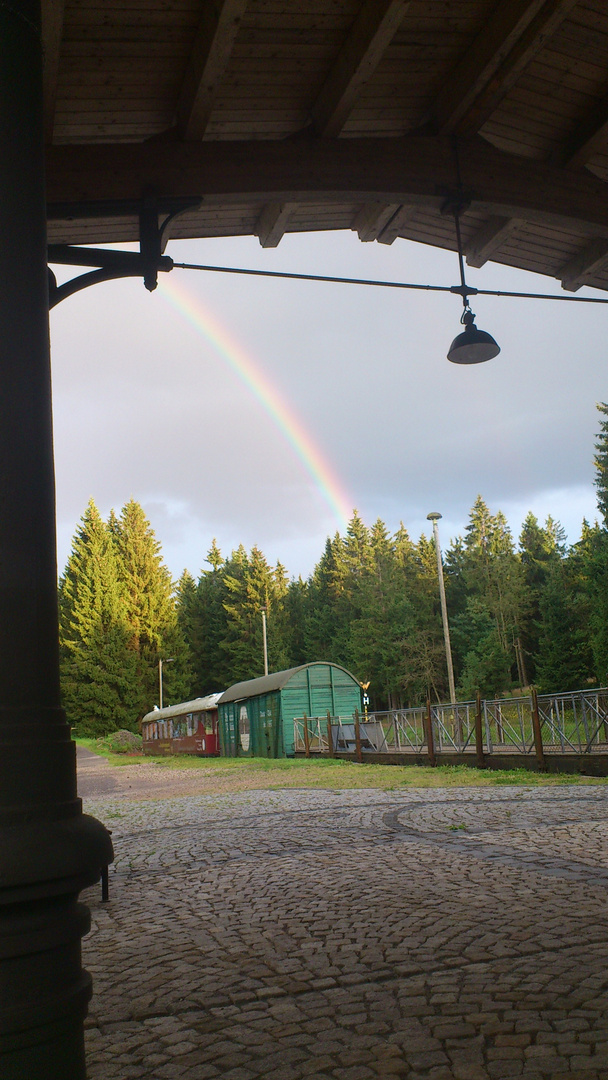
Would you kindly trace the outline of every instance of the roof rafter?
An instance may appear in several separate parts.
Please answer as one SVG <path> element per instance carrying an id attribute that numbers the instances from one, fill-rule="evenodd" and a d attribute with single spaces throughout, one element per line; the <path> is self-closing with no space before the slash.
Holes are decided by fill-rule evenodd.
<path id="1" fill-rule="evenodd" d="M 347 38 L 312 108 L 313 123 L 318 134 L 327 137 L 335 137 L 340 133 L 363 86 L 372 75 L 399 26 L 411 0 L 364 0 Z"/>
<path id="2" fill-rule="evenodd" d="M 595 238 L 561 268 L 555 276 L 561 281 L 562 288 L 569 291 L 576 292 L 583 285 L 588 276 L 602 267 L 608 262 L 608 238 Z"/>
<path id="3" fill-rule="evenodd" d="M 465 136 L 478 132 L 493 111 L 515 83 L 520 74 L 556 31 L 578 0 L 510 0 L 498 4 L 485 27 L 462 57 L 446 83 L 434 106 L 435 124 L 440 133 L 453 132 Z"/>
<path id="4" fill-rule="evenodd" d="M 436 124 L 439 131 L 471 136 L 476 134 L 517 80 L 520 74 L 556 31 L 577 0 L 511 0 L 497 5 L 491 18 L 457 65 L 435 105 Z M 467 264 L 479 268 L 499 250 L 504 240 L 522 224 L 522 219 L 492 216 L 468 245 Z"/>
<path id="5" fill-rule="evenodd" d="M 491 216 L 466 244 L 466 260 L 468 265 L 477 268 L 482 267 L 494 253 L 498 251 L 506 239 L 523 224 L 522 220 L 517 218 L 508 218 L 497 216 Z"/>
<path id="6" fill-rule="evenodd" d="M 248 0 L 221 0 L 218 4 L 206 2 L 203 7 L 203 14 L 180 92 L 176 113 L 179 132 L 184 140 L 199 140 L 203 138 L 208 124 L 218 86 L 227 67 L 234 43 Z"/>
<path id="7" fill-rule="evenodd" d="M 45 143 L 51 144 L 53 133 L 61 43 L 63 31 L 65 0 L 46 0 L 41 9 L 41 28 L 44 64 L 43 71 L 44 119 L 44 131 Z"/>
<path id="8" fill-rule="evenodd" d="M 400 206 L 398 210 L 383 229 L 377 238 L 379 243 L 390 245 L 399 237 L 416 211 L 416 206 L 406 204 Z"/>
<path id="9" fill-rule="evenodd" d="M 583 167 L 597 152 L 605 152 L 608 144 L 608 93 L 591 110 L 586 117 L 577 122 L 571 134 L 570 138 L 566 141 L 561 159 L 561 163 L 571 168 Z"/>
<path id="10" fill-rule="evenodd" d="M 364 204 L 354 217 L 351 228 L 358 233 L 359 239 L 364 242 L 377 240 L 391 220 L 400 208 L 399 204 L 391 203 L 373 202 Z"/>
<path id="11" fill-rule="evenodd" d="M 159 199 L 202 198 L 203 206 L 299 202 L 379 202 L 439 209 L 457 186 L 451 137 L 411 136 L 398 139 L 378 138 L 231 141 L 192 143 L 107 144 L 54 146 L 47 150 L 47 196 L 51 218 L 120 213 L 121 204 L 137 205 L 143 192 L 153 190 Z M 478 213 L 563 226 L 584 236 L 608 236 L 608 186 L 592 175 L 506 154 L 479 138 L 461 142 L 461 180 L 471 196 L 471 205 Z"/>
<path id="12" fill-rule="evenodd" d="M 410 0 L 365 0 L 312 108 L 313 125 L 318 135 L 328 138 L 338 136 L 344 126 L 360 92 L 367 80 L 372 76 L 386 49 L 392 40 L 409 6 Z M 284 215 L 282 219 L 284 228 L 281 234 L 275 226 L 272 244 L 263 246 L 277 246 L 288 224 L 289 215 Z M 266 216 L 266 207 L 262 215 Z"/>
<path id="13" fill-rule="evenodd" d="M 272 248 L 277 247 L 285 232 L 290 216 L 295 204 L 288 202 L 269 202 L 262 209 L 256 225 L 256 233 L 263 248 Z"/>

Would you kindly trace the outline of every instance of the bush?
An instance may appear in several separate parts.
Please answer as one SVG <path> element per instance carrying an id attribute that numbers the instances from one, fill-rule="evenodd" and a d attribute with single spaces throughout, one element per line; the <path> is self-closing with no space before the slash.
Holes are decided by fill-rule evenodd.
<path id="1" fill-rule="evenodd" d="M 97 741 L 105 749 L 117 754 L 139 752 L 142 748 L 142 736 L 134 733 L 125 729 L 121 729 L 105 736 Z"/>

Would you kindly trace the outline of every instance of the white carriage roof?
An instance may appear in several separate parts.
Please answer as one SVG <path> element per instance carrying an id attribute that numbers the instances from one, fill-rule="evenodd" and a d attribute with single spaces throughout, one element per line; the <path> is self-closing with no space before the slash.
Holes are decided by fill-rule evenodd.
<path id="1" fill-rule="evenodd" d="M 173 717 L 195 712 L 208 711 L 216 708 L 220 698 L 222 697 L 222 693 L 217 693 L 161 709 L 156 708 L 148 713 L 143 717 L 142 723 L 153 721 L 164 720 Z"/>

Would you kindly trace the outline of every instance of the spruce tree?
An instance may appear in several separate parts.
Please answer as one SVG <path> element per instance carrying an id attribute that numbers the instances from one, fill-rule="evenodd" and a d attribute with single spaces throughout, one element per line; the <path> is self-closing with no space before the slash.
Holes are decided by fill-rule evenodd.
<path id="1" fill-rule="evenodd" d="M 522 618 L 521 641 L 525 653 L 528 673 L 533 682 L 536 677 L 536 659 L 540 648 L 541 616 L 541 600 L 550 574 L 554 565 L 561 562 L 566 556 L 566 537 L 561 525 L 548 516 L 544 527 L 540 526 L 536 518 L 532 513 L 528 513 L 523 523 L 519 541 L 520 558 L 526 590 Z"/>
<path id="2" fill-rule="evenodd" d="M 589 643 L 589 635 L 584 612 L 586 606 L 584 592 L 580 590 L 572 576 L 573 562 L 555 559 L 549 564 L 542 592 L 540 596 L 539 645 L 536 660 L 536 679 L 541 692 L 556 692 L 581 689 L 588 683 L 593 660 Z"/>
<path id="3" fill-rule="evenodd" d="M 249 556 L 241 545 L 226 565 L 224 580 L 228 595 L 223 605 L 227 615 L 226 636 L 222 644 L 227 657 L 232 682 L 254 678 L 264 674 L 263 652 L 262 610 L 266 610 L 268 638 L 268 659 L 269 671 L 284 669 L 289 664 L 288 637 L 284 608 L 287 584 L 284 568 L 279 564 L 272 570 L 261 550 L 254 545 Z"/>
<path id="4" fill-rule="evenodd" d="M 133 499 L 123 506 L 119 519 L 111 518 L 110 525 L 118 558 L 125 595 L 125 613 L 130 632 L 130 646 L 137 658 L 139 693 L 138 711 L 141 717 L 158 701 L 158 660 L 173 659 L 163 670 L 164 704 L 175 703 L 188 698 L 192 683 L 190 654 L 179 626 L 171 576 L 163 562 L 160 546 L 141 506 Z"/>
<path id="5" fill-rule="evenodd" d="M 223 604 L 229 595 L 225 582 L 225 563 L 215 538 L 207 555 L 206 562 L 210 568 L 202 571 L 197 585 L 196 600 L 193 611 L 193 625 L 191 647 L 196 677 L 203 693 L 210 693 L 225 689 L 233 682 L 228 659 L 222 643 L 226 640 L 227 624 L 227 615 Z"/>
<path id="6" fill-rule="evenodd" d="M 526 594 L 521 563 L 515 552 L 510 530 L 502 512 L 492 515 L 482 498 L 478 496 L 472 508 L 461 553 L 460 569 L 465 583 L 467 596 L 465 609 L 454 620 L 454 641 L 460 653 L 460 682 L 469 694 L 476 679 L 488 691 L 498 695 L 508 690 L 514 677 L 523 685 L 528 679 L 521 643 L 521 633 L 526 606 Z M 485 630 L 488 618 L 493 625 L 492 634 Z M 484 670 L 484 656 L 488 664 Z"/>
<path id="7" fill-rule="evenodd" d="M 60 635 L 62 695 L 68 718 L 79 735 L 100 736 L 119 728 L 137 730 L 138 684 L 135 655 L 129 647 L 131 634 L 125 615 L 125 595 L 112 536 L 91 499 L 77 531 L 65 572 L 59 584 Z"/>
<path id="8" fill-rule="evenodd" d="M 608 527 L 608 404 L 602 402 L 597 404 L 597 409 L 602 418 L 599 423 L 600 427 L 595 445 L 596 453 L 594 460 L 596 472 L 595 484 L 597 491 L 597 497 L 598 507 L 603 518 L 605 527 Z"/>
<path id="9" fill-rule="evenodd" d="M 321 557 L 308 581 L 304 642 L 307 656 L 312 659 L 347 664 L 347 651 L 348 631 L 344 625 L 344 618 L 340 603 L 343 573 L 340 565 L 341 561 L 343 541 L 337 532 L 333 538 L 328 537 Z"/>
<path id="10" fill-rule="evenodd" d="M 349 650 L 349 667 L 363 682 L 370 682 L 370 696 L 375 706 L 379 708 L 396 705 L 402 688 L 403 665 L 402 641 L 412 623 L 411 601 L 403 584 L 401 567 L 397 558 L 395 539 L 389 536 L 385 524 L 378 519 L 369 531 L 365 552 L 365 558 L 359 573 L 357 596 L 358 613 L 351 623 Z"/>

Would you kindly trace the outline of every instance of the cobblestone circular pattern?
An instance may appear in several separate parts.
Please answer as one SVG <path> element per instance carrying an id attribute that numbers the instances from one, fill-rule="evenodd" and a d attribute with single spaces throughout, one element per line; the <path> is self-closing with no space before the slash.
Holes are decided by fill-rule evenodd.
<path id="1" fill-rule="evenodd" d="M 117 859 L 110 871 L 110 904 L 101 905 L 98 887 L 84 894 L 94 916 L 92 930 L 84 944 L 84 963 L 94 976 L 95 993 L 86 1027 L 90 1080 L 125 1080 L 132 1077 L 179 1080 L 300 1080 L 327 1076 L 343 1080 L 406 1076 L 410 1080 L 606 1080 L 608 1076 L 608 790 L 599 787 L 505 788 L 380 791 L 286 791 L 140 801 L 110 796 L 86 800 L 85 808 L 112 827 Z"/>

